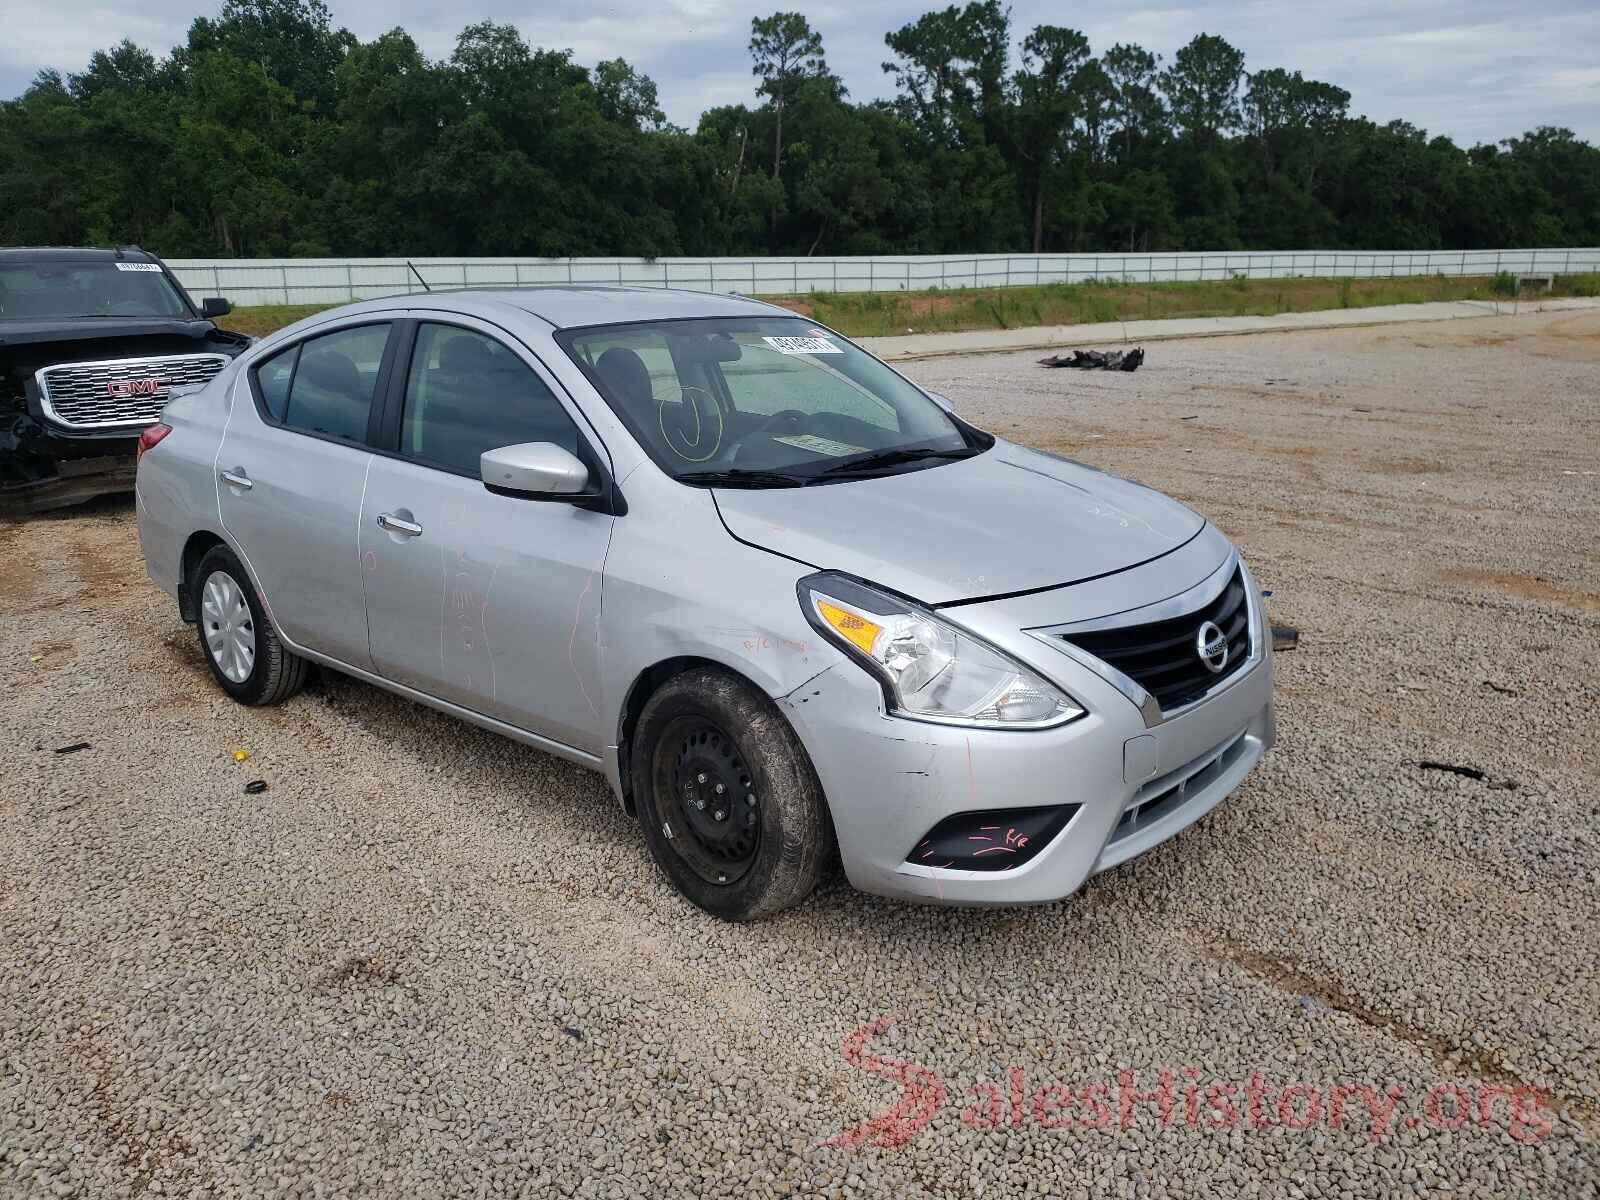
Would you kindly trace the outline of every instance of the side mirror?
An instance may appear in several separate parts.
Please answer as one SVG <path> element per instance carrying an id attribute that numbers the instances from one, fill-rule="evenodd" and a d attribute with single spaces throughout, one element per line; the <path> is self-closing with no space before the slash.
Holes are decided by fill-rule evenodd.
<path id="1" fill-rule="evenodd" d="M 207 297 L 203 299 L 201 312 L 204 318 L 211 319 L 228 315 L 233 310 L 229 300 L 219 297 Z"/>
<path id="2" fill-rule="evenodd" d="M 502 447 L 483 452 L 480 457 L 480 473 L 484 485 L 492 491 L 534 498 L 578 497 L 584 494 L 589 484 L 589 469 L 574 455 L 551 442 L 533 442 Z"/>

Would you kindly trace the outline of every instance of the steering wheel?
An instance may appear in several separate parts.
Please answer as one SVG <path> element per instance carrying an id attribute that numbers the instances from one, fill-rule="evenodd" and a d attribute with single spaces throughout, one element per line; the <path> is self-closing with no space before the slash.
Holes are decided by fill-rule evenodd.
<path id="1" fill-rule="evenodd" d="M 772 414 L 755 429 L 754 434 L 759 435 L 765 434 L 781 425 L 785 428 L 796 429 L 804 422 L 809 421 L 812 415 L 801 410 L 793 409 L 785 409 Z"/>

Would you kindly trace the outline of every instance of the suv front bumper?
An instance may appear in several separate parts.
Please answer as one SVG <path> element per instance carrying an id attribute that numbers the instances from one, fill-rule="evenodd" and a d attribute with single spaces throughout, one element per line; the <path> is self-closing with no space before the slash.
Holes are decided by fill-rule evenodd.
<path id="1" fill-rule="evenodd" d="M 0 461 L 0 515 L 23 515 L 72 505 L 106 494 L 129 492 L 134 488 L 136 438 L 100 443 L 96 455 L 41 459 L 36 450 L 26 456 L 14 455 L 10 465 Z M 0 448 L 0 459 L 8 457 L 8 452 Z"/>

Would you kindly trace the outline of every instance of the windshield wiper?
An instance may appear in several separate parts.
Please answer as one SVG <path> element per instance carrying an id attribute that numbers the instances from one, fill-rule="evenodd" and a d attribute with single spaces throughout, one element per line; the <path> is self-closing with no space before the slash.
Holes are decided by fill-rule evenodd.
<path id="1" fill-rule="evenodd" d="M 725 470 L 687 472 L 676 477 L 681 482 L 698 485 L 710 486 L 754 488 L 804 486 L 812 481 L 813 477 L 783 472 L 733 468 Z"/>
<path id="2" fill-rule="evenodd" d="M 845 459 L 823 469 L 819 474 L 823 477 L 875 470 L 901 464 L 934 459 L 962 459 L 981 453 L 981 448 L 963 446 L 943 450 L 924 447 L 905 447 L 874 452 Z"/>

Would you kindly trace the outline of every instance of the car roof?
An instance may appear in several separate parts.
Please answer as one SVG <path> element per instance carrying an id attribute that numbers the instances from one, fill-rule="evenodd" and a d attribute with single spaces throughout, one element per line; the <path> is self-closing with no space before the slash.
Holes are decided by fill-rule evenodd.
<path id="1" fill-rule="evenodd" d="M 114 249 L 75 247 L 9 247 L 0 249 L 0 263 L 12 262 L 69 261 L 93 261 L 158 262 L 156 256 L 136 247 Z"/>
<path id="2" fill-rule="evenodd" d="M 356 304 L 319 314 L 323 319 L 361 312 L 411 308 L 439 310 L 496 319 L 507 306 L 525 312 L 559 329 L 669 319 L 729 317 L 794 316 L 792 312 L 772 304 L 735 295 L 660 288 L 599 285 L 538 285 L 511 289 L 444 290 L 398 296 Z"/>

